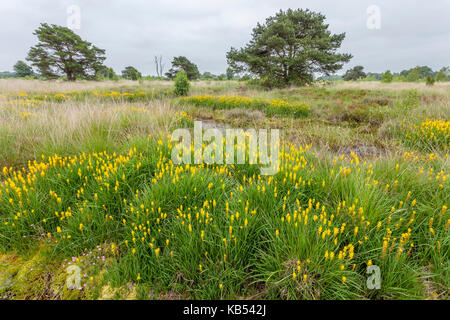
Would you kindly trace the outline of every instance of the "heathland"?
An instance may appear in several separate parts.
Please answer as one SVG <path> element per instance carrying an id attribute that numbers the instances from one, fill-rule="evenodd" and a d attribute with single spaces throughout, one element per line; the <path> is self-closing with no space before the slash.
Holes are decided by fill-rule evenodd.
<path id="1" fill-rule="evenodd" d="M 423 83 L 344 82 L 269 90 L 261 90 L 239 81 L 192 81 L 189 97 L 179 98 L 174 95 L 172 81 L 143 81 L 68 82 L 8 79 L 0 82 L 0 298 L 47 299 L 177 299 L 181 298 L 214 299 L 447 299 L 450 282 L 449 237 L 450 218 L 449 213 L 450 86 L 448 82 L 427 86 Z M 175 165 L 171 159 L 171 133 L 177 128 L 192 128 L 195 120 L 216 128 L 281 129 L 280 171 L 274 176 L 260 176 L 259 165 Z"/>

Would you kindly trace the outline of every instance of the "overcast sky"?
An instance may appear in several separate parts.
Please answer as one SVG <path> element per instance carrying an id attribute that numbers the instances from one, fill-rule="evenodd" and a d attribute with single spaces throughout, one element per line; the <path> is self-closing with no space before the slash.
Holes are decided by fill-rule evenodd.
<path id="1" fill-rule="evenodd" d="M 281 9 L 294 8 L 307 8 L 325 14 L 332 33 L 346 32 L 346 37 L 340 51 L 353 54 L 354 58 L 343 69 L 362 64 L 366 71 L 381 72 L 389 69 L 396 72 L 419 65 L 427 65 L 436 70 L 450 65 L 450 0 L 397 0 L 393 1 L 371 0 L 280 0 L 274 1 L 260 0 L 68 0 L 0 0 L 0 71 L 11 70 L 16 61 L 25 58 L 29 49 L 38 39 L 31 33 L 43 22 L 67 26 L 69 15 L 66 10 L 73 4 L 80 8 L 80 29 L 75 31 L 83 38 L 106 50 L 107 59 L 105 64 L 114 68 L 118 72 L 128 65 L 134 66 L 144 74 L 156 74 L 153 58 L 162 54 L 166 72 L 174 56 L 184 55 L 199 66 L 200 72 L 224 73 L 226 69 L 226 52 L 232 47 L 240 47 L 249 42 L 252 28 Z M 367 20 L 376 21 L 376 15 L 367 13 L 367 8 L 375 4 L 380 10 L 380 28 L 367 27 Z"/>

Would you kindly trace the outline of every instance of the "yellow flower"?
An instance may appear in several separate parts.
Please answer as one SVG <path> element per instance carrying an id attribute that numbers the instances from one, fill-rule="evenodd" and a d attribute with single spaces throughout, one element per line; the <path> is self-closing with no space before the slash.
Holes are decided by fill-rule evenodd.
<path id="1" fill-rule="evenodd" d="M 435 236 L 436 234 L 433 228 L 431 227 L 429 228 L 431 233 Z"/>

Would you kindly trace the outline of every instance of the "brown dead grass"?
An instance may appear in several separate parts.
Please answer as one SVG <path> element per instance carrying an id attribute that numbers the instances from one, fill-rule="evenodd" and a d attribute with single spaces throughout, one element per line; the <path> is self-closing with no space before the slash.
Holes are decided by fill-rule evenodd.
<path id="1" fill-rule="evenodd" d="M 420 82 L 418 83 L 400 82 L 384 83 L 377 81 L 362 81 L 360 82 L 348 82 L 338 83 L 331 86 L 331 88 L 340 89 L 356 89 L 379 90 L 385 90 L 396 91 L 417 89 L 418 91 L 423 92 L 445 94 L 450 94 L 450 82 L 439 82 L 432 86 L 428 86 L 424 83 Z"/>
<path id="2" fill-rule="evenodd" d="M 0 92 L 5 93 L 11 93 L 28 92 L 37 93 L 45 91 L 63 93 L 61 92 L 80 91 L 101 88 L 115 88 L 119 86 L 129 86 L 138 84 L 138 82 L 129 80 L 113 81 L 82 81 L 70 82 L 58 80 L 45 81 L 39 80 L 8 79 L 0 79 Z"/>

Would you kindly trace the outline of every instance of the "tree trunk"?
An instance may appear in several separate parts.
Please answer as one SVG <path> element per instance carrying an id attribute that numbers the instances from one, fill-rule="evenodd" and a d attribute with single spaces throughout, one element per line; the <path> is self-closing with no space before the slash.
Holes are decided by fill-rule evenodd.
<path id="1" fill-rule="evenodd" d="M 68 81 L 75 81 L 75 77 L 74 77 L 72 72 L 67 72 L 67 77 Z"/>

